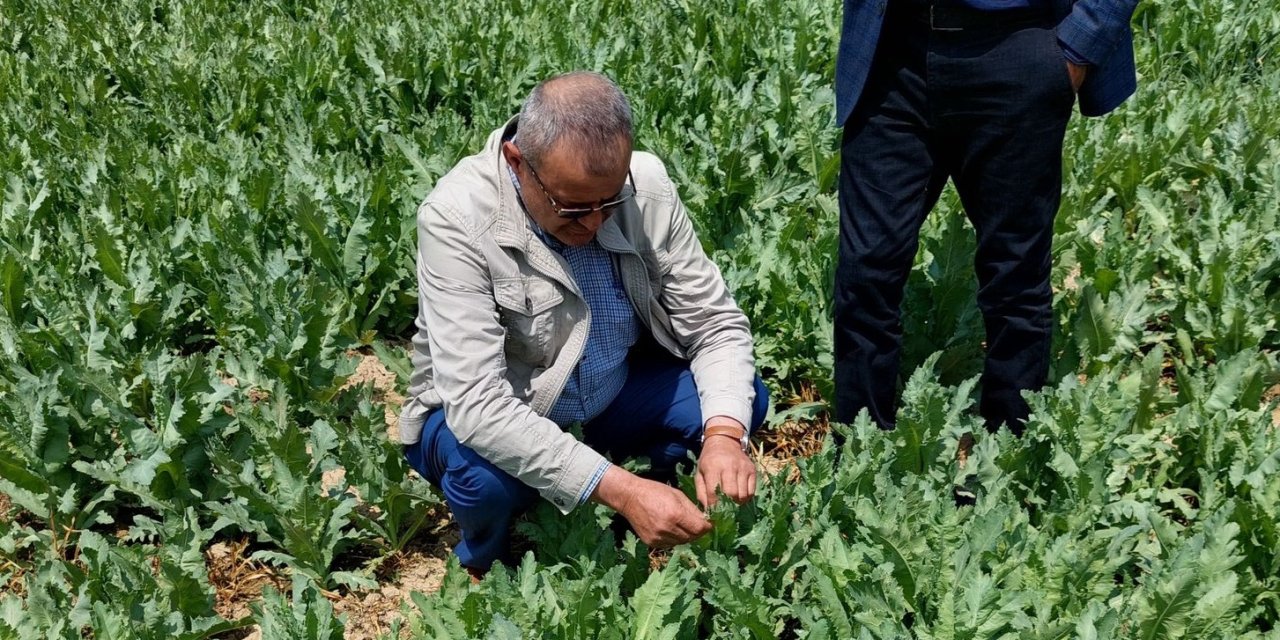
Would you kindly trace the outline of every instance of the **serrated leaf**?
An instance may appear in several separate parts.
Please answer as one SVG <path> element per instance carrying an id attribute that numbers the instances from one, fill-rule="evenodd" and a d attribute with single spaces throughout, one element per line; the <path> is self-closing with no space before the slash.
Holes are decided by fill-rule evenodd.
<path id="1" fill-rule="evenodd" d="M 486 640 L 522 640 L 523 635 L 520 629 L 512 622 L 500 614 L 496 614 L 486 636 Z"/>
<path id="2" fill-rule="evenodd" d="M 1101 296 L 1097 290 L 1091 286 L 1086 286 L 1082 292 L 1082 303 L 1080 309 L 1080 315 L 1075 328 L 1086 348 L 1084 353 L 1094 359 L 1109 352 L 1116 342 L 1114 323 Z"/>
<path id="3" fill-rule="evenodd" d="M 105 276 L 122 287 L 128 286 L 128 278 L 125 272 L 123 255 L 114 238 L 100 227 L 96 227 L 92 241 L 98 266 Z"/>
<path id="4" fill-rule="evenodd" d="M 10 318 L 16 323 L 21 319 L 20 311 L 25 300 L 26 290 L 26 275 L 21 263 L 14 252 L 6 250 L 3 262 L 0 262 L 0 302 Z"/>
<path id="5" fill-rule="evenodd" d="M 336 243 L 330 236 L 327 222 L 315 201 L 308 195 L 300 192 L 295 198 L 294 217 L 296 222 L 307 238 L 313 256 L 332 274 L 336 277 L 340 277 L 344 272 L 336 248 Z"/>
<path id="6" fill-rule="evenodd" d="M 673 605 L 686 586 L 672 563 L 661 571 L 652 573 L 642 586 L 636 590 L 631 603 L 635 616 L 631 636 L 637 640 L 672 640 L 678 630 L 678 624 L 665 622 L 668 617 L 673 614 Z"/>
<path id="7" fill-rule="evenodd" d="M 354 280 L 362 275 L 364 260 L 369 251 L 370 245 L 368 236 L 373 224 L 372 219 L 368 216 L 366 211 L 361 210 L 353 222 L 348 232 L 343 249 L 343 269 L 347 280 Z"/>

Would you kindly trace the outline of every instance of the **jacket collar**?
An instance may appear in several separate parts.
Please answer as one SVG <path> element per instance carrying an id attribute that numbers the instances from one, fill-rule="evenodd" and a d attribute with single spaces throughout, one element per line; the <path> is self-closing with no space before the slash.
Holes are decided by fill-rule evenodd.
<path id="1" fill-rule="evenodd" d="M 635 253 L 635 248 L 622 232 L 621 228 L 617 222 L 617 214 L 605 222 L 597 232 L 596 238 L 601 247 L 612 253 Z M 633 202 L 627 209 L 629 210 L 635 206 Z M 625 215 L 625 211 L 618 215 Z"/>
<path id="2" fill-rule="evenodd" d="M 508 176 L 508 165 L 501 151 L 503 141 L 516 131 L 517 117 L 511 117 L 504 126 L 492 132 L 487 141 L 484 150 L 486 161 L 496 179 L 498 198 L 497 216 L 494 228 L 494 238 L 499 245 L 515 248 L 527 253 L 527 249 L 530 239 L 535 239 L 528 227 L 527 215 L 521 206 L 516 191 Z"/>

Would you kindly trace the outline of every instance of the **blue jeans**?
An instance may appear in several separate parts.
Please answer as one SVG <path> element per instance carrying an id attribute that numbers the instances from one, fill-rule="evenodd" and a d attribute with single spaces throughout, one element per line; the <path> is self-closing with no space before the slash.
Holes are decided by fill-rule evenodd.
<path id="1" fill-rule="evenodd" d="M 703 421 L 697 390 L 687 362 L 673 358 L 631 360 L 628 378 L 617 398 L 597 417 L 584 426 L 585 443 L 615 460 L 648 455 L 656 475 L 669 475 L 686 462 L 688 452 L 699 453 Z M 442 491 L 462 534 L 455 551 L 462 565 L 485 570 L 508 550 L 511 523 L 538 498 L 534 490 L 487 461 L 476 452 L 458 442 L 446 423 L 443 409 L 435 409 L 426 416 L 420 441 L 404 448 L 411 467 Z M 769 399 L 767 390 L 757 375 L 750 431 L 755 432 L 765 420 Z"/>

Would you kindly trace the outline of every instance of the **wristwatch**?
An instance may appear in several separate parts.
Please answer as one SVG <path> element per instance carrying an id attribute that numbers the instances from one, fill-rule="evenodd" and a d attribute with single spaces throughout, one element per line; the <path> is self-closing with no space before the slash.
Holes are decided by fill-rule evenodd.
<path id="1" fill-rule="evenodd" d="M 702 439 L 703 444 L 709 437 L 716 436 L 730 437 L 738 441 L 744 453 L 749 452 L 749 434 L 745 428 L 728 425 L 716 425 L 704 428 Z"/>

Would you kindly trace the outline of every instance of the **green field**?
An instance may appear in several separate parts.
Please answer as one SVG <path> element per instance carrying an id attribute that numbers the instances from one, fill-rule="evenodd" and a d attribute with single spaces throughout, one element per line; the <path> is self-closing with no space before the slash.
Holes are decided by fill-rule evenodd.
<path id="1" fill-rule="evenodd" d="M 263 638 L 342 638 L 346 603 L 399 582 L 409 550 L 442 543 L 440 495 L 414 476 L 386 434 L 387 389 L 348 384 L 362 359 L 377 357 L 403 394 L 410 368 L 403 350 L 416 311 L 414 210 L 436 180 L 512 114 L 538 79 L 577 67 L 599 70 L 618 80 L 636 111 L 637 146 L 664 157 L 707 247 L 754 326 L 759 363 L 776 400 L 830 396 L 831 272 L 835 254 L 837 143 L 831 88 L 840 3 L 793 0 L 535 3 L 531 0 L 455 2 L 0 0 L 0 638 L 241 638 L 255 625 Z M 848 437 L 765 482 L 753 504 L 714 509 L 715 533 L 669 554 L 653 554 L 632 536 L 616 542 L 604 507 L 582 507 L 566 518 L 538 508 L 520 525 L 524 562 L 473 587 L 454 562 L 436 593 L 402 593 L 388 636 L 452 638 L 1280 638 L 1280 81 L 1280 7 L 1271 0 L 1145 0 L 1134 17 L 1140 90 L 1106 119 L 1073 119 L 1066 138 L 1064 203 L 1056 224 L 1054 385 L 1034 398 L 1026 437 L 985 434 L 973 403 L 984 335 L 974 299 L 973 234 L 950 190 L 926 224 L 905 300 L 902 410 L 896 432 L 882 433 L 865 421 L 837 428 Z M 227 615 L 211 550 L 229 548 L 276 579 L 239 614 Z M 958 438 L 974 430 L 978 503 L 957 509 L 952 500 Z M 781 402 L 774 424 L 820 424 L 820 403 Z"/>

